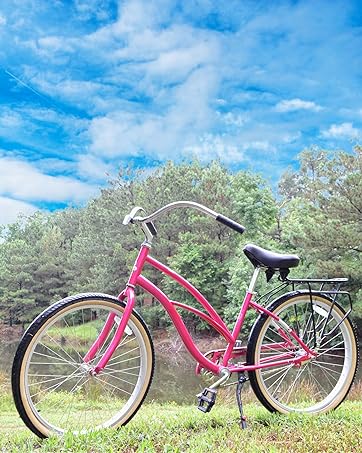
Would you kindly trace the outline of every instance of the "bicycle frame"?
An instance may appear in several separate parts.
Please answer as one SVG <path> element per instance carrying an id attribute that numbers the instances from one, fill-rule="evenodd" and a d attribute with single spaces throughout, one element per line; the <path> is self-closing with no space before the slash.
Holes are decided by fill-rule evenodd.
<path id="1" fill-rule="evenodd" d="M 118 299 L 122 301 L 127 300 L 122 318 L 118 325 L 114 336 L 100 360 L 93 370 L 93 374 L 98 374 L 104 369 L 120 342 L 135 304 L 135 287 L 139 286 L 149 293 L 160 302 L 168 313 L 188 351 L 198 363 L 200 367 L 215 374 L 219 374 L 226 369 L 229 373 L 238 372 L 253 371 L 258 369 L 286 365 L 292 365 L 299 366 L 303 361 L 308 360 L 316 355 L 284 321 L 264 307 L 253 301 L 254 287 L 260 271 L 260 267 L 255 269 L 251 282 L 245 296 L 237 320 L 231 333 L 225 323 L 206 299 L 191 283 L 174 271 L 149 255 L 150 246 L 145 242 L 141 247 L 125 289 L 119 294 Z M 259 363 L 251 365 L 244 363 L 235 365 L 228 363 L 232 357 L 246 355 L 246 348 L 235 348 L 236 343 L 247 312 L 250 308 L 273 318 L 279 334 L 285 341 L 281 343 L 274 343 L 262 346 L 264 350 L 272 349 L 281 349 L 281 354 L 272 360 L 267 358 L 261 359 Z M 176 308 L 181 308 L 193 313 L 207 322 L 225 338 L 227 345 L 221 363 L 211 360 L 201 353 L 196 345 Z M 195 308 L 170 299 L 155 285 L 141 274 L 145 264 L 150 265 L 171 278 L 187 290 L 206 311 L 205 313 Z M 86 363 L 90 362 L 100 350 L 107 338 L 114 322 L 116 314 L 110 314 L 99 336 L 84 357 Z M 302 349 L 304 353 L 297 356 L 292 352 L 297 349 L 293 339 L 298 343 L 300 352 Z M 290 348 L 290 352 L 282 352 L 285 348 Z"/>

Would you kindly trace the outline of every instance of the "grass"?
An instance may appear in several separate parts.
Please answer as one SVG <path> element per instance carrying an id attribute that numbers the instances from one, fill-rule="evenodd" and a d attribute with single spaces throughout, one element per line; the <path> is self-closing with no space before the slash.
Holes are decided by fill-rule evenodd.
<path id="1" fill-rule="evenodd" d="M 244 393 L 245 411 L 248 418 L 248 429 L 243 431 L 239 428 L 237 406 L 230 394 L 220 393 L 219 400 L 210 413 L 204 415 L 193 406 L 179 406 L 174 403 L 159 404 L 154 402 L 145 403 L 128 425 L 117 430 L 107 430 L 76 436 L 68 434 L 63 437 L 52 437 L 41 441 L 27 429 L 16 412 L 10 392 L 9 383 L 5 376 L 0 374 L 0 452 L 85 452 L 89 453 L 108 452 L 169 452 L 177 453 L 186 452 L 199 453 L 208 451 L 217 452 L 302 452 L 347 452 L 362 452 L 362 416 L 361 385 L 357 384 L 353 387 L 349 397 L 337 410 L 320 416 L 288 415 L 272 414 L 256 403 L 249 390 Z"/>
<path id="2" fill-rule="evenodd" d="M 65 326 L 60 327 L 58 324 L 51 329 L 48 333 L 55 339 L 59 340 L 62 338 L 68 341 L 80 341 L 84 343 L 89 342 L 93 343 L 94 339 L 97 338 L 100 328 L 104 325 L 104 321 L 98 320 L 94 320 L 84 324 Z"/>
<path id="3" fill-rule="evenodd" d="M 3 395 L 0 399 L 1 418 L 0 431 L 0 452 L 27 452 L 31 451 L 48 452 L 151 452 L 229 452 L 355 452 L 362 451 L 362 437 L 360 428 L 362 424 L 362 401 L 347 401 L 335 411 L 324 415 L 311 417 L 298 415 L 284 416 L 269 413 L 262 407 L 254 403 L 245 405 L 249 425 L 247 430 L 241 431 L 238 425 L 238 412 L 235 405 L 216 404 L 210 414 L 203 414 L 194 407 L 152 403 L 145 404 L 129 424 L 117 430 L 109 430 L 76 436 L 69 434 L 61 438 L 57 437 L 41 440 L 30 433 L 20 420 L 11 402 L 10 396 Z"/>

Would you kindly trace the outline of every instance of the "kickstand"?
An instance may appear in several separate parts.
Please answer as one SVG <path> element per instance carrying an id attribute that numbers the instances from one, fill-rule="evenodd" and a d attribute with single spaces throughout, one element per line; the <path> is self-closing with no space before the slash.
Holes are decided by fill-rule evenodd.
<path id="1" fill-rule="evenodd" d="M 244 416 L 243 412 L 243 406 L 241 398 L 241 394 L 242 388 L 244 384 L 248 379 L 246 378 L 244 373 L 238 373 L 238 383 L 236 389 L 236 397 L 239 410 L 240 414 L 240 425 L 241 429 L 245 429 L 247 427 L 245 414 Z"/>

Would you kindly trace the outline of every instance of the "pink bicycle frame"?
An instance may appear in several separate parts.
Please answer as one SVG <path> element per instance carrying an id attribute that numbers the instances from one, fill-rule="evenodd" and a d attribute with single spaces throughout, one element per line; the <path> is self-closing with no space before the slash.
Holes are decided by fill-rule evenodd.
<path id="1" fill-rule="evenodd" d="M 149 247 L 147 243 L 142 245 L 125 289 L 118 296 L 120 301 L 127 300 L 123 315 L 112 340 L 97 365 L 93 369 L 93 373 L 100 373 L 105 367 L 120 342 L 135 304 L 135 287 L 139 286 L 149 293 L 161 303 L 168 313 L 188 351 L 199 364 L 199 368 L 203 368 L 215 374 L 219 374 L 222 370 L 226 369 L 230 372 L 237 372 L 252 371 L 257 369 L 292 364 L 297 366 L 302 362 L 315 356 L 315 354 L 285 322 L 265 308 L 252 300 L 254 286 L 260 270 L 256 268 L 248 290 L 246 294 L 233 330 L 230 332 L 223 320 L 200 292 L 184 278 L 171 269 L 149 255 Z M 261 359 L 259 363 L 251 365 L 244 363 L 236 365 L 228 362 L 234 357 L 236 352 L 240 355 L 246 354 L 246 348 L 234 348 L 243 324 L 246 313 L 251 307 L 260 313 L 264 313 L 273 318 L 278 327 L 279 334 L 285 341 L 281 343 L 272 343 L 270 347 L 282 349 L 290 348 L 290 352 L 281 352 L 280 356 L 275 356 L 271 359 Z M 213 361 L 200 352 L 193 340 L 180 315 L 176 309 L 177 307 L 187 310 L 195 314 L 207 322 L 225 338 L 228 347 L 220 353 L 220 361 Z M 141 274 L 143 267 L 147 263 L 174 280 L 188 291 L 204 309 L 205 313 L 193 307 L 171 300 L 155 285 Z M 105 342 L 114 323 L 115 314 L 110 314 L 99 336 L 85 356 L 84 361 L 89 362 L 94 358 Z M 304 353 L 297 356 L 292 352 L 297 348 L 291 339 L 296 341 Z M 263 349 L 268 349 L 269 345 L 264 345 Z"/>

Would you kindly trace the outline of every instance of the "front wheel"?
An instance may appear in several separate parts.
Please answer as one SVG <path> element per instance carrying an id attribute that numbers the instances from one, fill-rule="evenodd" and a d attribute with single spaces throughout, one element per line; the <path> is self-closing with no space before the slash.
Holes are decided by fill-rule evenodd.
<path id="1" fill-rule="evenodd" d="M 312 413 L 316 414 L 326 412 L 337 407 L 345 398 L 353 382 L 358 362 L 358 347 L 354 328 L 349 318 L 343 319 L 345 312 L 338 304 L 334 304 L 329 298 L 321 294 L 313 293 L 311 302 L 310 293 L 306 291 L 284 295 L 267 308 L 293 329 L 306 344 L 317 353 L 316 357 L 297 366 L 292 364 L 269 368 L 263 368 L 249 373 L 251 386 L 260 402 L 269 410 L 283 413 L 296 412 Z M 247 355 L 247 364 L 257 364 L 264 360 L 277 361 L 283 354 L 296 357 L 304 352 L 294 339 L 292 345 L 286 346 L 285 337 L 288 333 L 269 316 L 261 315 L 254 326 L 250 336 Z"/>
<path id="2" fill-rule="evenodd" d="M 145 398 L 152 380 L 154 368 L 154 353 L 152 341 L 145 323 L 137 313 L 133 312 L 127 325 L 122 340 L 103 371 L 97 375 L 92 375 L 90 369 L 96 365 L 111 341 L 124 311 L 125 304 L 114 297 L 103 294 L 81 294 L 76 296 L 66 298 L 52 305 L 36 318 L 26 331 L 17 349 L 12 370 L 12 386 L 15 403 L 21 417 L 27 426 L 40 437 L 46 437 L 52 434 L 62 434 L 67 431 L 78 433 L 126 424 L 135 414 Z M 115 314 L 114 321 L 105 342 L 91 362 L 84 363 L 83 358 L 89 349 L 99 336 L 109 314 Z"/>

